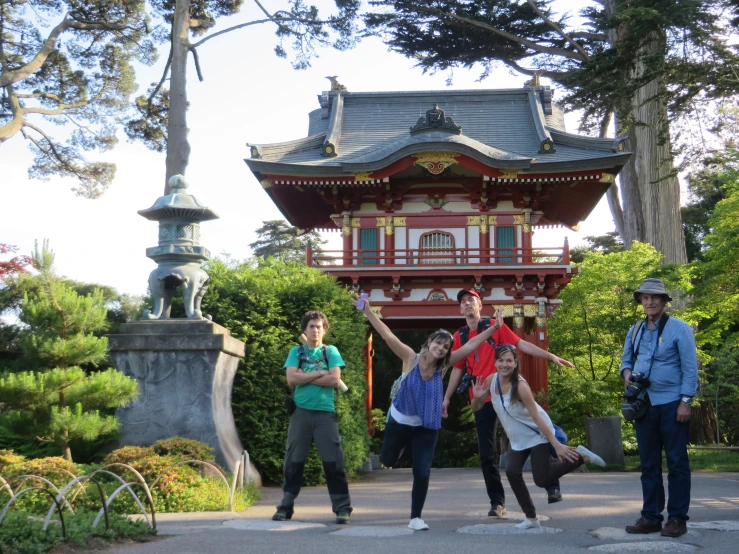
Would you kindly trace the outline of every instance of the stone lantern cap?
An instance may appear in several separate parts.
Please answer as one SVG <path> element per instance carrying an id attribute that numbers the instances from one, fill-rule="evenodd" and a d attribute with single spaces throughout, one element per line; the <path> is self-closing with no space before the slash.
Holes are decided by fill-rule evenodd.
<path id="1" fill-rule="evenodd" d="M 217 214 L 209 208 L 200 204 L 194 196 L 184 193 L 189 185 L 182 175 L 176 175 L 169 179 L 170 195 L 160 196 L 150 208 L 136 212 L 148 220 L 157 221 L 168 219 L 188 220 L 194 222 L 201 222 L 220 218 Z"/>

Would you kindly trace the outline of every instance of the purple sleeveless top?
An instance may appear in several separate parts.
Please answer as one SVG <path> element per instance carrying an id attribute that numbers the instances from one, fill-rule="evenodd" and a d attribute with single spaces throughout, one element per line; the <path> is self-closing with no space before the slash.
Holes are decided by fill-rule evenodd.
<path id="1" fill-rule="evenodd" d="M 442 372 L 438 367 L 433 376 L 425 382 L 422 377 L 418 363 L 402 382 L 400 389 L 393 403 L 394 407 L 403 414 L 409 416 L 416 415 L 421 418 L 423 427 L 431 429 L 441 429 L 443 394 Z"/>

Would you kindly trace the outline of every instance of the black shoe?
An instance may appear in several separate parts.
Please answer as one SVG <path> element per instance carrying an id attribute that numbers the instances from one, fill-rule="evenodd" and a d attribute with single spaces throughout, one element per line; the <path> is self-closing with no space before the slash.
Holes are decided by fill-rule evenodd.
<path id="1" fill-rule="evenodd" d="M 488 517 L 492 517 L 503 518 L 506 514 L 506 508 L 502 505 L 498 505 L 498 506 L 491 508 L 491 509 L 488 513 Z"/>
<path id="2" fill-rule="evenodd" d="M 668 520 L 664 527 L 661 531 L 661 536 L 667 537 L 676 538 L 681 536 L 687 532 L 686 521 L 672 518 Z"/>
<path id="3" fill-rule="evenodd" d="M 346 511 L 341 511 L 337 514 L 336 519 L 336 524 L 346 524 L 350 523 L 350 512 Z"/>
<path id="4" fill-rule="evenodd" d="M 563 498 L 559 487 L 552 487 L 547 489 L 548 499 L 548 503 L 551 504 L 561 502 Z"/>
<path id="5" fill-rule="evenodd" d="M 629 525 L 625 527 L 625 531 L 630 534 L 646 534 L 660 532 L 662 528 L 661 522 L 653 522 L 643 517 L 641 517 L 636 521 L 634 525 Z"/>
<path id="6" fill-rule="evenodd" d="M 278 509 L 272 517 L 273 522 L 274 521 L 286 521 L 291 519 L 292 515 L 292 513 L 288 513 L 286 510 Z"/>

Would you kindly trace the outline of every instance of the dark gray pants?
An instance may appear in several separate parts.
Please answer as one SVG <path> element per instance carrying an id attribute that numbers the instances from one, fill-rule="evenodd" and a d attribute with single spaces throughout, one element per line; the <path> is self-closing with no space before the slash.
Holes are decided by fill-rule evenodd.
<path id="1" fill-rule="evenodd" d="M 549 443 L 544 443 L 522 451 L 508 450 L 506 461 L 506 476 L 520 506 L 527 517 L 532 519 L 536 517 L 536 511 L 521 472 L 526 460 L 530 455 L 533 478 L 536 485 L 542 488 L 546 488 L 557 482 L 559 478 L 580 466 L 585 462 L 579 453 L 577 462 L 563 461 L 552 458 Z"/>
<path id="2" fill-rule="evenodd" d="M 283 486 L 284 496 L 278 508 L 293 516 L 294 502 L 302 487 L 304 466 L 312 443 L 314 440 L 323 464 L 326 481 L 334 513 L 345 511 L 351 513 L 352 510 L 344 464 L 344 455 L 342 450 L 337 417 L 334 412 L 318 411 L 297 408 L 291 416 L 288 430 L 286 454 L 284 464 L 284 482 Z"/>

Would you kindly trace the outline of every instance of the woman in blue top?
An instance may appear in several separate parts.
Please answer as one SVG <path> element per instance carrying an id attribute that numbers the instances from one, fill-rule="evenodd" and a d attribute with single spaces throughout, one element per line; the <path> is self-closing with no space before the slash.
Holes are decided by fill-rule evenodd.
<path id="1" fill-rule="evenodd" d="M 412 500 L 409 528 L 416 530 L 428 530 L 428 525 L 420 518 L 428 491 L 430 471 L 442 418 L 443 390 L 442 379 L 447 369 L 473 352 L 501 326 L 502 316 L 500 310 L 496 315 L 495 324 L 469 341 L 462 347 L 452 352 L 453 335 L 443 329 L 430 334 L 419 354 L 400 341 L 384 323 L 372 312 L 368 301 L 364 300 L 362 311 L 390 348 L 403 362 L 400 388 L 390 407 L 380 459 L 385 466 L 390 467 L 396 464 L 406 446 L 411 446 L 413 475 Z M 358 298 L 352 301 L 357 306 Z"/>

